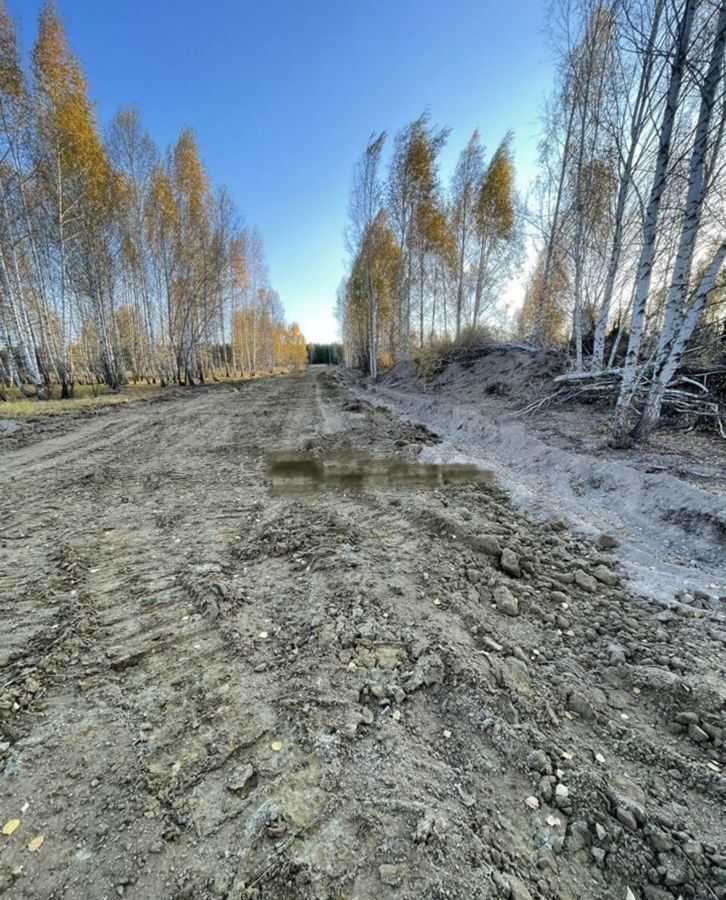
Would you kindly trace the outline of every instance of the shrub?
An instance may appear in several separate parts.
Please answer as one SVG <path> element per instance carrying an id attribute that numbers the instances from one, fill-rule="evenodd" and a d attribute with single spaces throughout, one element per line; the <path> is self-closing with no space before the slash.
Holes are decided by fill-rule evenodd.
<path id="1" fill-rule="evenodd" d="M 426 378 L 430 378 L 439 373 L 449 364 L 453 362 L 461 363 L 477 359 L 493 341 L 493 336 L 491 330 L 485 326 L 464 328 L 458 339 L 446 338 L 435 339 L 431 344 L 418 351 L 413 358 L 420 375 Z"/>

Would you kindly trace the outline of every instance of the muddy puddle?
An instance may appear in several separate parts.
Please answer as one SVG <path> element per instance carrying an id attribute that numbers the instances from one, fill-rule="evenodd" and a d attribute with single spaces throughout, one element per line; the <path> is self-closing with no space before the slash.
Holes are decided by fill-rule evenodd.
<path id="1" fill-rule="evenodd" d="M 437 464 L 406 461 L 399 458 L 376 458 L 361 453 L 339 453 L 321 456 L 301 452 L 271 454 L 267 460 L 267 470 L 273 494 L 302 493 L 331 488 L 363 488 L 372 487 L 434 489 L 446 484 L 467 483 L 494 485 L 494 478 L 492 472 L 466 464 Z"/>

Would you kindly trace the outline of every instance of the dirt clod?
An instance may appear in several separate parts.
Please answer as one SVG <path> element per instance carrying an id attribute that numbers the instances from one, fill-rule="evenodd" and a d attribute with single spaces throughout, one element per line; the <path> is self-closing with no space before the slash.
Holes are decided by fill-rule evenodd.
<path id="1" fill-rule="evenodd" d="M 519 615 L 519 603 L 517 599 L 506 586 L 500 585 L 494 589 L 493 595 L 497 610 L 507 616 L 515 616 Z"/>

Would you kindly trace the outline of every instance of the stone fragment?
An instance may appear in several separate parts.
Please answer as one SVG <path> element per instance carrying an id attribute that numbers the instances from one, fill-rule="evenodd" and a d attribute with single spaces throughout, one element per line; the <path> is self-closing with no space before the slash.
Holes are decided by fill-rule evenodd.
<path id="1" fill-rule="evenodd" d="M 593 718 L 595 714 L 592 706 L 585 696 L 581 693 L 577 691 L 573 691 L 569 696 L 567 700 L 567 708 L 576 713 L 583 718 L 589 719 Z"/>
<path id="2" fill-rule="evenodd" d="M 708 734 L 698 725 L 692 722 L 688 727 L 688 735 L 693 742 L 700 743 L 707 742 L 709 738 Z"/>
<path id="3" fill-rule="evenodd" d="M 500 541 L 496 535 L 488 534 L 480 534 L 474 540 L 474 544 L 475 548 L 489 556 L 495 557 L 499 557 L 502 552 Z"/>
<path id="4" fill-rule="evenodd" d="M 404 686 L 406 691 L 410 693 L 424 686 L 429 687 L 443 681 L 444 667 L 441 658 L 437 653 L 430 653 L 420 657 L 415 666 L 413 671 Z"/>
<path id="5" fill-rule="evenodd" d="M 616 810 L 616 817 L 620 823 L 631 831 L 636 831 L 638 827 L 635 817 L 631 811 L 623 807 L 618 807 Z"/>
<path id="6" fill-rule="evenodd" d="M 645 793 L 639 785 L 627 776 L 617 774 L 612 776 L 606 792 L 616 811 L 621 809 L 630 811 L 639 825 L 645 824 L 646 818 L 646 798 Z"/>
<path id="7" fill-rule="evenodd" d="M 585 848 L 590 845 L 590 832 L 587 823 L 583 821 L 576 821 L 571 823 L 568 831 L 567 846 L 572 852 L 576 852 Z"/>
<path id="8" fill-rule="evenodd" d="M 255 775 L 255 771 L 252 765 L 248 763 L 238 767 L 233 771 L 227 784 L 227 789 L 234 793 L 239 793 L 243 792 Z"/>
<path id="9" fill-rule="evenodd" d="M 500 566 L 503 572 L 513 578 L 521 578 L 522 574 L 518 557 L 510 548 L 504 548 L 500 557 Z"/>
<path id="10" fill-rule="evenodd" d="M 514 617 L 519 615 L 519 605 L 518 601 L 505 585 L 501 585 L 494 589 L 493 595 L 498 611 L 508 616 Z"/>
<path id="11" fill-rule="evenodd" d="M 495 670 L 495 677 L 499 685 L 506 688 L 511 692 L 521 694 L 528 696 L 532 694 L 532 690 L 528 670 L 525 663 L 513 656 L 509 656 L 498 665 Z"/>
<path id="12" fill-rule="evenodd" d="M 597 580 L 580 568 L 574 572 L 574 581 L 580 588 L 590 593 L 594 593 L 597 589 Z"/>
<path id="13" fill-rule="evenodd" d="M 394 887 L 398 886 L 401 882 L 401 878 L 399 870 L 397 866 L 390 864 L 383 864 L 379 866 L 379 875 L 383 883 L 389 886 Z"/>
<path id="14" fill-rule="evenodd" d="M 531 751 L 526 758 L 526 762 L 527 766 L 530 770 L 540 774 L 547 775 L 552 774 L 552 765 L 548 756 L 544 750 L 539 749 Z"/>
<path id="15" fill-rule="evenodd" d="M 595 578 L 602 583 L 609 586 L 614 586 L 618 584 L 619 579 L 616 573 L 603 564 L 600 564 L 593 569 L 592 573 Z"/>

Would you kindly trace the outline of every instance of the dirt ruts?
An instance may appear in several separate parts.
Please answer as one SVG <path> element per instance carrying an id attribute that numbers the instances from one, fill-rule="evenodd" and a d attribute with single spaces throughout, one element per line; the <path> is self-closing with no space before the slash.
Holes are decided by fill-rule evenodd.
<path id="1" fill-rule="evenodd" d="M 354 403 L 332 373 L 313 372 L 177 396 L 165 403 L 133 405 L 55 427 L 52 436 L 0 450 L 0 823 L 19 821 L 0 838 L 0 893 L 15 898 L 514 898 L 700 898 L 726 897 L 726 780 L 724 776 L 725 638 L 709 607 L 697 598 L 675 610 L 630 594 L 613 549 L 606 550 L 573 535 L 558 521 L 535 525 L 493 484 L 331 487 L 309 494 L 271 493 L 266 458 L 274 452 L 358 453 L 413 462 L 437 437 L 366 403 Z"/>

